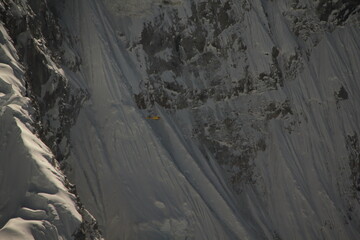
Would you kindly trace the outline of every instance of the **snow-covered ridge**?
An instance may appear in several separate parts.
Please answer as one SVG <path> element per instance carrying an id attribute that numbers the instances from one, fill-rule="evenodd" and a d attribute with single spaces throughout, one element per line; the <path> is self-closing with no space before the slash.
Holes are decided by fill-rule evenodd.
<path id="1" fill-rule="evenodd" d="M 79 60 L 66 43 L 62 43 L 62 36 L 54 14 L 49 10 L 48 1 L 30 1 L 0 1 L 1 31 L 0 42 L 1 46 L 0 53 L 0 105 L 1 139 L 0 159 L 1 163 L 0 214 L 0 239 L 77 239 L 91 236 L 92 239 L 100 239 L 100 233 L 95 229 L 96 221 L 80 202 L 75 188 L 62 173 L 58 160 L 62 160 L 68 153 L 69 145 L 67 133 L 75 117 L 84 94 L 73 84 L 71 90 L 61 67 L 69 67 L 75 71 Z"/>
<path id="2" fill-rule="evenodd" d="M 32 116 L 34 112 L 29 98 L 25 97 L 24 71 L 19 62 L 19 58 L 10 38 L 1 23 L 0 30 L 0 121 L 0 163 L 1 167 L 0 172 L 1 179 L 0 186 L 0 239 L 22 239 L 71 239 L 80 224 L 82 219 L 76 208 L 75 198 L 64 185 L 65 177 L 53 165 L 56 161 L 50 150 L 37 136 Z"/>

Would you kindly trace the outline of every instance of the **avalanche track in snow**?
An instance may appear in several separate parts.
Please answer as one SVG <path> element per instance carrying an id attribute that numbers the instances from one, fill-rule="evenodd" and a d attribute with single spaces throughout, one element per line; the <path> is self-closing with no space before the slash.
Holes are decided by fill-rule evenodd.
<path id="1" fill-rule="evenodd" d="M 183 239 L 188 238 L 201 239 L 222 238 L 235 239 L 248 235 L 242 223 L 235 214 L 229 193 L 220 186 L 216 175 L 209 171 L 210 167 L 198 150 L 190 148 L 163 115 L 162 121 L 151 123 L 145 119 L 145 115 L 140 112 L 133 101 L 128 82 L 141 78 L 134 70 L 124 48 L 116 41 L 114 32 L 107 18 L 102 14 L 98 1 L 80 1 L 67 8 L 73 10 L 67 14 L 74 16 L 75 27 L 72 31 L 79 34 L 86 84 L 91 98 L 82 110 L 73 131 L 73 152 L 71 164 L 74 170 L 74 180 L 85 203 L 105 226 L 105 236 L 110 239 L 160 239 L 164 238 Z M 165 132 L 167 139 L 159 137 L 155 132 Z"/>
<path id="2" fill-rule="evenodd" d="M 54 67 L 70 84 L 82 90 L 74 90 L 70 98 L 81 92 L 88 96 L 77 117 L 71 111 L 69 119 L 76 118 L 69 137 L 65 134 L 64 141 L 72 146 L 60 148 L 65 173 L 76 186 L 81 202 L 95 216 L 105 239 L 197 239 L 270 239 L 347 239 L 356 240 L 360 234 L 360 145 L 359 141 L 360 97 L 359 71 L 360 65 L 360 4 L 351 0 L 328 1 L 290 0 L 269 1 L 257 0 L 183 0 L 151 1 L 105 0 L 49 1 L 49 5 L 57 17 L 67 43 L 59 46 L 59 58 L 64 64 Z M 63 186 L 64 177 L 47 162 L 54 156 L 35 134 L 32 124 L 31 104 L 24 94 L 23 70 L 17 62 L 16 50 L 1 38 L 0 105 L 1 129 L 1 164 L 6 165 L 6 171 L 1 168 L 0 236 L 37 237 L 35 228 L 56 239 L 69 239 L 81 222 L 81 217 L 76 210 L 75 199 Z M 5 173 L 15 171 L 15 164 L 6 164 L 4 156 L 9 156 L 21 166 L 22 179 Z M 47 198 L 47 204 L 32 206 L 30 198 L 38 195 Z M 16 182 L 19 188 L 15 191 L 7 186 L 7 182 Z M 14 194 L 15 202 L 1 196 Z M 33 164 L 34 171 L 28 172 L 28 164 Z M 46 89 L 51 83 L 36 87 Z M 148 116 L 159 116 L 157 121 Z M 76 101 L 82 102 L 82 94 Z"/>
<path id="3" fill-rule="evenodd" d="M 219 1 L 208 2 L 184 1 L 148 4 L 138 9 L 125 4 L 127 15 L 117 1 L 67 1 L 62 19 L 76 38 L 82 62 L 80 72 L 71 76 L 89 91 L 90 98 L 83 108 L 72 132 L 73 151 L 70 158 L 73 179 L 85 204 L 96 215 L 107 239 L 356 239 L 359 233 L 359 199 L 351 179 L 356 177 L 358 158 L 349 159 L 349 152 L 357 152 L 356 135 L 359 131 L 357 106 L 360 100 L 356 92 L 360 89 L 357 80 L 359 69 L 359 31 L 356 13 L 345 25 L 329 27 L 317 18 L 314 4 L 282 1 L 276 3 Z M 307 18 L 310 26 L 298 24 L 296 18 Z M 161 116 L 159 121 L 146 120 L 149 114 Z M 313 10 L 306 12 L 306 7 Z"/>

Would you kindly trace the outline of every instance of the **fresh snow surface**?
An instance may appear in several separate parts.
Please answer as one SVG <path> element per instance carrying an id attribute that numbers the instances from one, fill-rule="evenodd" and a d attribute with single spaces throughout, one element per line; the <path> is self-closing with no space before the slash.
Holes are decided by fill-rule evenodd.
<path id="1" fill-rule="evenodd" d="M 76 209 L 73 197 L 64 186 L 64 176 L 52 164 L 54 157 L 45 144 L 39 139 L 35 133 L 31 116 L 34 112 L 31 106 L 30 99 L 25 97 L 24 71 L 19 62 L 16 51 L 2 24 L 0 24 L 0 143 L 0 239 L 9 240 L 48 240 L 71 239 L 72 235 L 81 223 L 81 217 Z"/>
<path id="2" fill-rule="evenodd" d="M 146 111 L 140 111 L 132 99 L 146 73 L 140 67 L 144 52 L 140 50 L 131 52 L 131 41 L 139 39 L 144 21 L 161 11 L 149 2 L 109 1 L 80 0 L 65 2 L 62 18 L 63 23 L 77 39 L 77 49 L 82 59 L 82 67 L 78 73 L 65 72 L 69 78 L 85 87 L 89 92 L 90 98 L 85 104 L 72 131 L 71 178 L 76 184 L 82 200 L 99 222 L 106 239 L 281 239 L 319 239 L 356 239 L 359 235 L 359 204 L 351 197 L 349 181 L 350 172 L 345 137 L 360 132 L 359 121 L 360 86 L 358 81 L 360 61 L 359 28 L 352 26 L 344 26 L 326 34 L 303 62 L 301 73 L 295 79 L 285 82 L 284 86 L 272 91 L 259 87 L 257 92 L 220 103 L 210 99 L 198 110 L 205 116 L 210 113 L 221 119 L 232 110 L 244 109 L 243 115 L 246 133 L 246 120 L 257 116 L 261 119 L 260 109 L 250 112 L 246 105 L 263 106 L 268 102 L 290 100 L 296 119 L 292 122 L 276 118 L 268 120 L 264 134 L 266 138 L 266 150 L 257 155 L 255 161 L 257 182 L 247 187 L 237 195 L 228 186 L 214 158 L 208 153 L 207 160 L 199 148 L 188 134 L 195 122 L 194 117 L 188 109 L 178 110 L 174 113 L 156 105 L 153 111 L 162 118 L 159 122 L 146 120 Z M 242 34 L 247 47 L 249 70 L 257 74 L 270 71 L 271 53 L 274 45 L 279 46 L 281 56 L 288 57 L 303 43 L 304 50 L 308 47 L 291 33 L 280 11 L 289 6 L 286 0 L 266 4 L 261 0 L 253 2 L 252 9 L 244 14 L 245 29 Z M 341 86 L 345 87 L 349 94 L 349 100 L 337 103 L 334 94 Z M 191 14 L 190 0 L 178 5 L 179 15 L 185 17 Z M 166 59 L 169 51 L 164 50 L 156 55 Z M 347 210 L 351 207 L 353 220 L 349 219 Z M 129 16 L 122 11 L 136 12 L 135 16 Z M 187 83 L 187 79 L 179 77 L 178 82 Z M 164 73 L 163 78 L 172 78 L 171 74 Z M 208 84 L 199 81 L 199 89 Z M 115 12 L 110 17 L 108 9 Z"/>
<path id="3" fill-rule="evenodd" d="M 232 200 L 224 187 L 220 185 L 217 175 L 210 171 L 211 167 L 197 149 L 191 148 L 177 131 L 172 122 L 162 115 L 164 121 L 150 123 L 137 108 L 129 91 L 128 81 L 141 77 L 134 70 L 122 46 L 118 44 L 108 19 L 101 14 L 99 1 L 68 2 L 69 20 L 74 27 L 73 32 L 79 34 L 81 51 L 86 82 L 91 98 L 83 108 L 72 133 L 73 148 L 72 165 L 74 170 L 73 177 L 85 204 L 103 225 L 106 239 L 234 239 L 249 235 L 245 229 L 246 221 L 241 222 L 234 211 Z M 156 132 L 163 133 L 161 137 Z"/>

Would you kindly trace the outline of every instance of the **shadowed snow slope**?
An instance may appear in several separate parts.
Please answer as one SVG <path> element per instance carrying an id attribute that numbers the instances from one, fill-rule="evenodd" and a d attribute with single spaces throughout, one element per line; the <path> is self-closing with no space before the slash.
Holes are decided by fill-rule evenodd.
<path id="1" fill-rule="evenodd" d="M 71 152 L 67 160 L 70 166 L 67 170 L 84 204 L 96 218 L 106 239 L 197 239 L 321 239 L 356 240 L 360 234 L 360 183 L 359 102 L 360 30 L 359 3 L 355 1 L 334 1 L 328 6 L 323 1 L 293 0 L 266 1 L 260 0 L 167 0 L 161 1 L 83 0 L 65 0 L 52 3 L 58 10 L 60 25 L 69 31 L 69 38 L 81 61 L 67 52 L 62 56 L 77 59 L 74 69 L 63 68 L 65 77 L 75 85 L 87 90 L 89 95 L 71 132 Z M 45 227 L 48 240 L 57 232 L 66 239 L 80 221 L 69 194 L 63 190 L 62 177 L 48 163 L 52 155 L 31 131 L 27 99 L 22 97 L 21 68 L 6 58 L 1 66 L 1 117 L 6 124 L 1 124 L 1 154 L 5 154 L 0 161 L 9 161 L 5 169 L 0 169 L 1 195 L 0 237 L 33 232 L 48 223 L 55 227 Z M 3 45 L 2 56 L 13 56 L 11 48 Z M 15 172 L 15 166 L 23 178 L 4 174 L 5 170 Z M 68 216 L 68 221 L 56 222 L 56 214 Z M 14 190 L 7 184 L 15 182 L 18 187 Z M 158 120 L 146 119 L 150 116 L 160 116 Z M 17 201 L 9 201 L 11 194 Z"/>
<path id="2" fill-rule="evenodd" d="M 80 28 L 73 30 L 79 33 L 83 63 L 83 69 L 91 98 L 82 110 L 73 131 L 73 156 L 74 180 L 79 187 L 79 193 L 86 199 L 85 204 L 91 209 L 103 225 L 107 239 L 183 239 L 187 238 L 202 239 L 234 239 L 248 235 L 243 225 L 237 217 L 232 206 L 232 202 L 225 189 L 220 188 L 216 175 L 208 171 L 209 165 L 197 149 L 190 148 L 178 133 L 170 121 L 165 120 L 154 123 L 149 123 L 133 101 L 127 82 L 140 77 L 125 54 L 121 45 L 117 45 L 114 33 L 109 22 L 99 11 L 100 7 L 96 1 L 80 1 L 67 8 L 74 10 L 69 15 L 75 16 L 74 20 Z M 169 141 L 160 138 L 156 133 L 157 130 L 169 129 L 166 133 Z"/>
<path id="3" fill-rule="evenodd" d="M 359 92 L 360 40 L 358 5 L 353 4 L 346 14 L 340 9 L 329 9 L 325 18 L 320 5 L 311 1 L 230 1 L 164 1 L 135 7 L 128 1 L 67 0 L 62 7 L 62 24 L 67 27 L 74 38 L 82 63 L 78 72 L 64 71 L 68 78 L 87 89 L 90 97 L 81 111 L 71 137 L 73 147 L 69 161 L 72 168 L 71 177 L 76 184 L 81 198 L 97 219 L 106 239 L 356 239 L 359 235 L 359 190 L 360 172 L 358 136 L 360 132 Z M 149 115 L 161 116 L 158 121 L 145 119 Z M 136 14 L 126 14 L 124 9 L 129 12 L 137 10 Z"/>

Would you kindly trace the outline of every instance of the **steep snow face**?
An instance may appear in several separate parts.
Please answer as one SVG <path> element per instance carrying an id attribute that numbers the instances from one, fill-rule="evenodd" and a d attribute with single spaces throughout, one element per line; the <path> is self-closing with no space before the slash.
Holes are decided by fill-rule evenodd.
<path id="1" fill-rule="evenodd" d="M 78 34 L 80 51 L 83 63 L 81 71 L 84 75 L 91 97 L 82 110 L 72 134 L 73 152 L 71 160 L 73 171 L 73 178 L 78 187 L 79 193 L 84 200 L 85 205 L 91 209 L 100 223 L 107 239 L 185 239 L 207 239 L 216 238 L 234 239 L 249 235 L 243 225 L 247 225 L 246 221 L 240 222 L 234 211 L 234 205 L 228 189 L 218 177 L 216 164 L 208 162 L 196 147 L 192 148 L 180 134 L 173 122 L 164 115 L 164 121 L 151 123 L 146 120 L 144 114 L 137 109 L 128 81 L 135 80 L 141 77 L 126 52 L 125 47 L 118 43 L 109 22 L 99 10 L 102 7 L 98 1 L 69 1 L 66 8 L 69 12 L 64 16 L 64 20 L 68 20 L 68 26 L 72 26 L 72 34 Z M 156 129 L 168 129 L 162 138 L 156 133 Z"/>
<path id="2" fill-rule="evenodd" d="M 360 90 L 358 80 L 360 57 L 359 4 L 352 1 L 342 4 L 336 2 L 287 0 L 279 1 L 177 1 L 148 2 L 136 7 L 125 1 L 65 1 L 62 20 L 76 40 L 82 63 L 78 72 L 64 71 L 67 76 L 88 89 L 90 97 L 82 110 L 72 133 L 73 149 L 69 160 L 72 167 L 71 177 L 76 182 L 81 197 L 97 218 L 106 237 L 112 239 L 358 239 L 360 226 L 359 187 L 359 96 L 355 93 Z M 148 115 L 161 117 L 158 121 L 146 119 Z"/>
<path id="3" fill-rule="evenodd" d="M 76 54 L 71 50 L 68 41 L 61 39 L 66 35 L 66 31 L 61 31 L 54 15 L 51 11 L 47 1 L 43 0 L 27 1 L 12 1 L 0 0 L 0 143 L 0 239 L 83 239 L 87 237 L 93 239 L 102 239 L 96 228 L 96 221 L 81 204 L 76 193 L 76 189 L 61 172 L 59 162 L 68 155 L 69 140 L 68 131 L 75 118 L 84 94 L 74 83 L 70 85 L 63 73 L 62 67 L 75 70 L 77 61 Z"/>
<path id="4" fill-rule="evenodd" d="M 73 234 L 81 223 L 81 217 L 76 208 L 74 195 L 70 194 L 64 185 L 65 177 L 51 164 L 55 161 L 53 155 L 49 149 L 38 137 L 35 132 L 32 116 L 34 112 L 29 98 L 24 97 L 26 91 L 24 81 L 24 69 L 19 63 L 19 59 L 16 51 L 2 24 L 0 28 L 0 140 L 0 181 L 0 239 L 64 239 L 71 239 Z"/>

